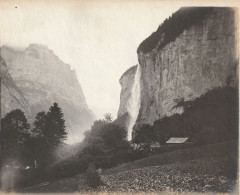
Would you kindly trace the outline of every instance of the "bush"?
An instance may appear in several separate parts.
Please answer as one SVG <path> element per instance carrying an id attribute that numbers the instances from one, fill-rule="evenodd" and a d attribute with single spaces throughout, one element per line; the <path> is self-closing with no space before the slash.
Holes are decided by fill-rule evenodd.
<path id="1" fill-rule="evenodd" d="M 86 182 L 89 187 L 95 188 L 99 186 L 100 184 L 101 186 L 101 178 L 99 174 L 96 170 L 96 168 L 94 164 L 92 163 L 90 163 L 86 172 Z"/>

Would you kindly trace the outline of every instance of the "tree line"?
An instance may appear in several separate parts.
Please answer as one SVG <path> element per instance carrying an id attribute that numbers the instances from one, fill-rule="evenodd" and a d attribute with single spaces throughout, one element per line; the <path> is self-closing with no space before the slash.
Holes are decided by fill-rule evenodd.
<path id="1" fill-rule="evenodd" d="M 133 151 L 127 139 L 127 130 L 123 127 L 116 125 L 112 120 L 111 114 L 106 114 L 104 119 L 94 121 L 91 129 L 85 132 L 85 139 L 80 143 L 80 147 L 75 148 L 76 154 L 59 161 L 56 156 L 56 149 L 62 145 L 66 145 L 64 142 L 67 136 L 65 121 L 63 112 L 56 102 L 54 103 L 47 112 L 44 111 L 37 113 L 32 126 L 29 124 L 23 111 L 16 109 L 8 113 L 2 120 L 2 146 L 1 148 L 2 170 L 9 166 L 15 169 L 21 171 L 21 180 L 18 186 L 27 185 L 32 185 L 43 181 L 71 176 L 80 172 L 86 171 L 89 165 L 93 165 L 98 168 L 108 168 L 133 159 Z M 30 167 L 29 172 L 25 167 Z"/>
<path id="2" fill-rule="evenodd" d="M 64 116 L 62 110 L 56 102 L 49 108 L 48 112 L 41 112 L 37 113 L 32 129 L 25 116 L 24 112 L 19 109 L 15 109 L 10 112 L 3 118 L 1 122 L 2 128 L 2 135 L 1 151 L 2 165 L 15 166 L 41 167 L 42 168 L 47 167 L 50 163 L 54 161 L 54 149 L 63 143 L 67 135 Z"/>

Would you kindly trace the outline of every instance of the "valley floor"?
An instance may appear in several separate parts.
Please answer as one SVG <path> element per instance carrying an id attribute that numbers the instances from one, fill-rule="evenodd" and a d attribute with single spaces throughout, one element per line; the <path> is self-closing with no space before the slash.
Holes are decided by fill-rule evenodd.
<path id="1" fill-rule="evenodd" d="M 121 194 L 124 192 L 153 192 L 162 194 L 166 194 L 166 192 L 187 192 L 191 194 L 194 192 L 216 193 L 221 192 L 226 194 L 235 191 L 236 195 L 238 190 L 236 187 L 237 185 L 236 177 L 237 169 L 237 152 L 238 144 L 234 142 L 227 142 L 185 149 L 157 155 L 150 156 L 147 158 L 121 165 L 103 172 L 102 177 L 103 185 L 99 186 L 97 189 L 93 190 L 86 186 L 85 181 L 84 174 L 77 175 L 71 178 L 67 178 L 51 182 L 47 182 L 34 187 L 15 190 L 18 192 L 49 193 L 53 192 L 66 193 L 72 193 L 77 192 L 82 193 L 91 192 L 121 192 Z"/>

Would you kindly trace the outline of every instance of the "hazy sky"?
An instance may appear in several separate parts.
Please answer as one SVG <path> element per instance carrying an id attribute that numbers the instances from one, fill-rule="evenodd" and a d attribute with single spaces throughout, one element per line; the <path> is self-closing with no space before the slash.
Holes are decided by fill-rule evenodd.
<path id="1" fill-rule="evenodd" d="M 116 117 L 120 99 L 120 93 L 121 87 L 119 83 L 119 79 L 124 72 L 130 67 L 137 64 L 137 48 L 142 41 L 154 32 L 163 21 L 167 17 L 180 8 L 180 5 L 170 1 L 172 3 L 166 3 L 166 1 L 50 1 L 19 1 L 14 0 L 10 1 L 0 1 L 0 37 L 1 45 L 6 45 L 16 47 L 25 48 L 31 43 L 44 44 L 54 51 L 57 56 L 63 61 L 71 65 L 77 72 L 78 78 L 83 89 L 89 109 L 92 109 L 96 116 L 101 118 L 104 113 L 110 112 Z"/>

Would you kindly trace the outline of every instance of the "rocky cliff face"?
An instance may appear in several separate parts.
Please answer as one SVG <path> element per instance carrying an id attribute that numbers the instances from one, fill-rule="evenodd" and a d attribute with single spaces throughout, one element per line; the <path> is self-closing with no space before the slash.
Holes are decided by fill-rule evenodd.
<path id="1" fill-rule="evenodd" d="M 121 96 L 120 94 L 121 99 L 119 108 L 118 113 L 118 117 L 122 116 L 123 115 L 128 112 L 128 108 L 129 106 L 128 104 L 130 97 L 132 93 L 133 83 L 134 85 L 135 74 L 137 69 L 137 65 L 128 69 L 121 77 L 119 81 L 122 88 L 121 91 Z"/>
<path id="2" fill-rule="evenodd" d="M 229 8 L 189 8 L 187 9 L 181 9 L 159 27 L 157 31 L 144 41 L 140 45 L 138 49 L 138 59 L 142 70 L 141 81 L 141 105 L 137 121 L 137 124 L 147 123 L 151 124 L 156 120 L 161 118 L 165 115 L 171 115 L 174 113 L 180 113 L 184 110 L 180 108 L 176 109 L 172 109 L 176 104 L 175 99 L 191 100 L 201 95 L 215 87 L 225 86 L 230 77 L 234 86 L 237 82 L 236 48 L 235 21 L 234 9 Z M 129 94 L 128 90 L 123 90 L 127 93 L 121 92 L 121 105 L 125 104 L 127 94 Z M 185 27 L 176 27 L 177 24 Z M 177 21 L 176 25 L 173 21 Z M 121 110 L 125 110 L 120 106 Z"/>
<path id="3" fill-rule="evenodd" d="M 32 119 L 35 117 L 36 113 L 43 110 L 47 111 L 50 106 L 55 102 L 57 102 L 63 110 L 65 116 L 68 132 L 69 130 L 69 142 L 81 140 L 83 131 L 89 128 L 94 118 L 92 111 L 88 109 L 82 89 L 78 81 L 75 70 L 71 70 L 71 67 L 63 62 L 50 50 L 46 46 L 40 45 L 32 44 L 23 51 L 17 51 L 13 49 L 5 47 L 2 48 L 2 55 L 5 60 L 10 73 L 18 87 L 26 99 L 31 109 Z"/>
<path id="4" fill-rule="evenodd" d="M 0 57 L 1 83 L 1 113 L 3 118 L 8 112 L 9 112 L 14 109 L 20 109 L 24 112 L 27 117 L 30 117 L 31 115 L 31 111 L 27 101 L 19 89 L 16 85 L 14 81 L 9 73 L 5 62 L 1 55 L 1 51 L 0 53 Z"/>

